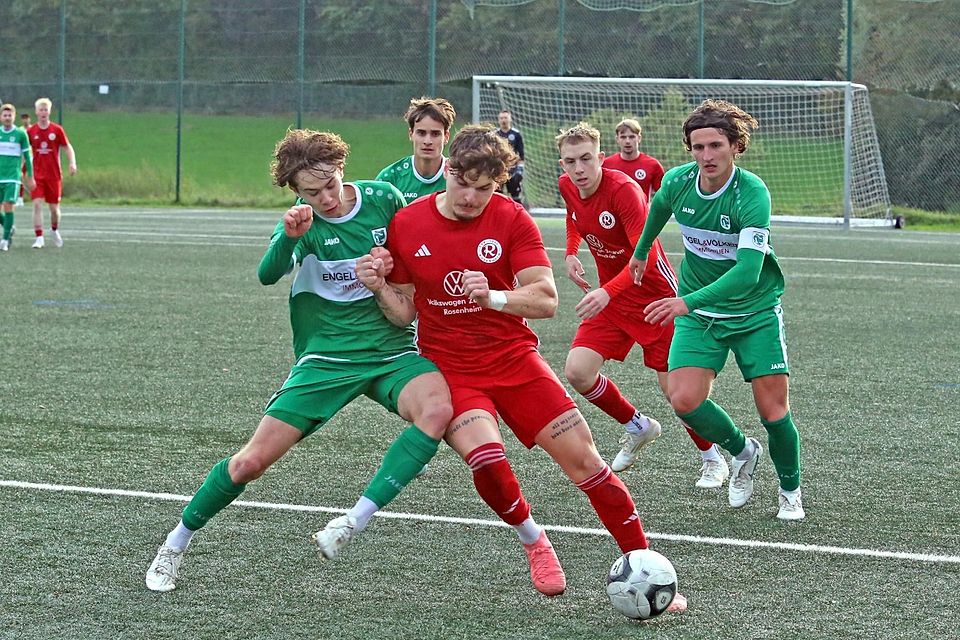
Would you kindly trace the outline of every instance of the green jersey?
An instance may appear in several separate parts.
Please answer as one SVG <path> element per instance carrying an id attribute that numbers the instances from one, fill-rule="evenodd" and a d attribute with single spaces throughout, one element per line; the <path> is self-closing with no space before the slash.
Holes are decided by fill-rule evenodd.
<path id="1" fill-rule="evenodd" d="M 721 189 L 707 195 L 700 191 L 698 166 L 693 162 L 670 169 L 664 177 L 661 188 L 653 197 L 647 222 L 635 253 L 637 257 L 647 256 L 654 240 L 672 214 L 680 226 L 685 252 L 679 272 L 679 293 L 691 311 L 700 315 L 721 318 L 748 315 L 778 306 L 784 287 L 784 279 L 770 241 L 771 200 L 767 187 L 757 175 L 735 166 L 731 177 Z"/>
<path id="2" fill-rule="evenodd" d="M 0 183 L 16 183 L 18 186 L 21 182 L 22 162 L 26 162 L 28 176 L 33 175 L 29 138 L 22 128 L 14 127 L 9 130 L 0 127 Z"/>
<path id="3" fill-rule="evenodd" d="M 282 220 L 274 230 L 270 245 L 260 264 L 259 271 L 261 282 L 274 283 L 295 266 L 300 266 L 292 282 L 289 300 L 294 352 L 298 362 L 313 358 L 336 362 L 377 362 L 391 360 L 405 353 L 416 353 L 413 326 L 397 327 L 387 320 L 370 291 L 356 278 L 355 269 L 358 258 L 369 253 L 373 247 L 385 245 L 388 226 L 396 211 L 405 206 L 405 200 L 397 189 L 387 183 L 372 181 L 350 182 L 357 194 L 356 206 L 348 213 L 340 218 L 326 218 L 314 212 L 311 228 L 300 238 L 287 238 Z"/>
<path id="4" fill-rule="evenodd" d="M 443 157 L 438 171 L 435 175 L 428 177 L 421 176 L 416 170 L 413 155 L 399 160 L 381 170 L 375 179 L 391 183 L 400 190 L 408 203 L 422 196 L 445 190 L 446 185 L 443 173 L 447 159 Z"/>

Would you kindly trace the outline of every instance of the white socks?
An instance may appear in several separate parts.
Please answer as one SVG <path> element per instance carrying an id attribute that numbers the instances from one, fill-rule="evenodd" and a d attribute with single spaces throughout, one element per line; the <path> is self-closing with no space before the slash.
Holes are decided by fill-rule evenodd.
<path id="1" fill-rule="evenodd" d="M 354 507 L 347 512 L 347 515 L 354 518 L 356 522 L 355 532 L 359 532 L 366 528 L 367 524 L 370 519 L 380 508 L 371 500 L 362 496 L 357 502 Z"/>
<path id="2" fill-rule="evenodd" d="M 622 425 L 628 433 L 639 434 L 650 425 L 649 418 L 639 411 L 638 410 L 630 420 Z"/>
<path id="3" fill-rule="evenodd" d="M 182 520 L 178 524 L 176 528 L 169 533 L 164 544 L 169 547 L 173 547 L 182 551 L 186 549 L 196 531 L 191 530 L 185 527 Z"/>
<path id="4" fill-rule="evenodd" d="M 523 544 L 532 544 L 538 540 L 543 530 L 541 526 L 536 523 L 532 517 L 528 517 L 524 522 L 519 525 L 512 525 L 512 526 L 518 534 Z"/>

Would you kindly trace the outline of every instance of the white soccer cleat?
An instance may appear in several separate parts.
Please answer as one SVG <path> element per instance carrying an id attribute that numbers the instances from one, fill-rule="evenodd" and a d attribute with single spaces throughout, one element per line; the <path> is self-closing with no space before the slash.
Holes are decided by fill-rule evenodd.
<path id="1" fill-rule="evenodd" d="M 754 473 L 758 464 L 763 451 L 761 444 L 754 438 L 748 438 L 748 444 L 752 443 L 754 448 L 752 456 L 746 460 L 740 460 L 734 457 L 732 461 L 732 469 L 728 491 L 729 506 L 736 508 L 743 507 L 752 495 L 754 490 Z"/>
<path id="2" fill-rule="evenodd" d="M 8 240 L 0 240 L 0 251 L 1 251 L 5 252 L 9 250 L 10 246 L 10 244 Z"/>
<path id="3" fill-rule="evenodd" d="M 729 477 L 730 473 L 726 460 L 722 458 L 718 459 L 705 460 L 702 465 L 700 471 L 700 477 L 695 484 L 696 488 L 715 489 L 720 488 Z"/>
<path id="4" fill-rule="evenodd" d="M 148 589 L 159 592 L 167 592 L 176 588 L 176 582 L 178 575 L 178 570 L 183 558 L 184 550 L 164 545 L 159 548 L 157 555 L 146 573 L 145 582 Z"/>
<path id="5" fill-rule="evenodd" d="M 22 197 L 18 197 L 15 204 L 16 207 L 20 207 L 24 206 L 24 201 Z"/>
<path id="6" fill-rule="evenodd" d="M 32 243 L 32 248 L 37 249 L 43 248 L 45 243 L 44 237 L 42 236 L 37 236 L 33 244 Z"/>
<path id="7" fill-rule="evenodd" d="M 779 492 L 779 510 L 776 518 L 785 521 L 797 521 L 805 518 L 805 512 L 802 503 L 800 492 L 798 489 L 795 498 L 792 499 L 782 491 Z"/>
<path id="8" fill-rule="evenodd" d="M 324 529 L 312 535 L 311 539 L 325 559 L 335 559 L 353 539 L 356 525 L 356 520 L 350 516 L 344 515 L 331 520 Z"/>
<path id="9" fill-rule="evenodd" d="M 653 418 L 648 418 L 650 424 L 639 434 L 625 432 L 620 441 L 622 448 L 611 464 L 611 469 L 615 472 L 621 472 L 634 464 L 642 449 L 652 443 L 661 435 L 662 429 L 661 424 Z"/>
<path id="10" fill-rule="evenodd" d="M 415 476 L 415 478 L 420 478 L 427 474 L 429 469 L 429 465 L 428 464 L 424 464 L 422 468 L 419 470 Z"/>
<path id="11" fill-rule="evenodd" d="M 53 242 L 55 247 L 60 248 L 63 246 L 63 240 L 58 230 L 53 230 L 52 233 Z"/>

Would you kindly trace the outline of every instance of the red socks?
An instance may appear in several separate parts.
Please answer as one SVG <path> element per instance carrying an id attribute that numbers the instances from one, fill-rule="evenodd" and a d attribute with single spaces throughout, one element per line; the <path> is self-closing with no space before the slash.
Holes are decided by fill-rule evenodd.
<path id="1" fill-rule="evenodd" d="M 644 533 L 641 521 L 637 513 L 634 502 L 623 482 L 606 465 L 600 472 L 576 485 L 586 494 L 604 526 L 611 534 L 623 553 L 633 550 L 648 548 L 648 543 Z"/>
<path id="2" fill-rule="evenodd" d="M 472 472 L 475 486 L 478 493 L 487 505 L 506 523 L 515 526 L 524 522 L 530 516 L 530 506 L 524 498 L 517 479 L 509 463 L 506 458 L 503 445 L 499 443 L 488 443 L 473 450 L 466 456 L 466 461 Z"/>
<path id="3" fill-rule="evenodd" d="M 614 382 L 602 374 L 599 374 L 596 384 L 582 396 L 609 415 L 622 425 L 629 422 L 636 412 L 636 408 L 623 396 Z"/>

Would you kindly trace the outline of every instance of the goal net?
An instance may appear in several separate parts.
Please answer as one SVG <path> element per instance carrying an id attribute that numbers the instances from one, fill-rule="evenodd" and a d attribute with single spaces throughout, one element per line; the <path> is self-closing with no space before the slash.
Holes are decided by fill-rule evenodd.
<path id="1" fill-rule="evenodd" d="M 563 205 L 556 188 L 560 171 L 554 137 L 560 131 L 585 120 L 602 131 L 602 150 L 609 155 L 617 152 L 614 129 L 621 118 L 635 118 L 642 125 L 641 151 L 658 159 L 667 169 L 692 160 L 682 143 L 682 121 L 707 97 L 728 100 L 755 116 L 761 125 L 752 135 L 749 148 L 737 164 L 759 175 L 771 190 L 774 220 L 789 222 L 829 223 L 850 226 L 889 226 L 892 222 L 889 197 L 867 90 L 863 85 L 841 82 L 611 78 L 567 78 L 504 76 L 473 76 L 473 121 L 496 123 L 500 110 L 509 109 L 515 126 L 523 135 L 525 151 L 524 196 L 533 213 L 563 213 Z"/>

